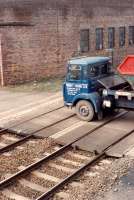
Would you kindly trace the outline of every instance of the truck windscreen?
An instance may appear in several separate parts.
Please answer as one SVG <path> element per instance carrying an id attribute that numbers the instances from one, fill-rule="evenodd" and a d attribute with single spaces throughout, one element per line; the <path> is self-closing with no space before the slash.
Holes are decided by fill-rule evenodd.
<path id="1" fill-rule="evenodd" d="M 67 80 L 80 80 L 81 78 L 81 67 L 78 65 L 70 65 L 68 69 Z"/>

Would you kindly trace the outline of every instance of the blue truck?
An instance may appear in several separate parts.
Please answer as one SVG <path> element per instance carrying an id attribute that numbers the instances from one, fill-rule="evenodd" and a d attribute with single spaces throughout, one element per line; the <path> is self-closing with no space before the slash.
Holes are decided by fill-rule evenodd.
<path id="1" fill-rule="evenodd" d="M 67 72 L 65 81 L 63 85 L 63 92 L 64 102 L 65 106 L 70 107 L 75 107 L 75 111 L 79 118 L 85 121 L 89 121 L 93 120 L 97 116 L 101 120 L 105 109 L 113 110 L 119 108 L 134 109 L 134 91 L 131 84 L 123 77 L 113 71 L 111 60 L 109 57 L 76 57 L 78 58 L 73 58 L 68 61 L 67 68 Z"/>

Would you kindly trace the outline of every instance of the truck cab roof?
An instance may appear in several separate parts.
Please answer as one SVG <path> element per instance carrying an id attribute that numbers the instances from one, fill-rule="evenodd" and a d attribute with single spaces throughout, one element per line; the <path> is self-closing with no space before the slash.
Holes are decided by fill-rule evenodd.
<path id="1" fill-rule="evenodd" d="M 85 66 L 86 65 L 90 65 L 94 64 L 107 62 L 111 60 L 110 59 L 109 57 L 76 57 L 78 58 L 73 58 L 68 61 L 68 64 L 73 65 L 81 65 Z"/>

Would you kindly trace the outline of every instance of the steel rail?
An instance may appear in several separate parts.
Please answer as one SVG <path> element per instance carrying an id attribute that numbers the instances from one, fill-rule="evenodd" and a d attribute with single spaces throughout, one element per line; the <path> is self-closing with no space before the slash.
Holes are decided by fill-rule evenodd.
<path id="1" fill-rule="evenodd" d="M 134 132 L 134 128 L 133 130 L 129 132 L 124 136 L 120 138 L 116 141 L 114 142 L 110 145 L 101 153 L 97 156 L 91 160 L 86 163 L 86 164 L 82 166 L 77 170 L 75 172 L 68 176 L 64 179 L 51 188 L 46 192 L 36 199 L 37 200 L 46 200 L 52 195 L 65 184 L 72 180 L 72 179 L 80 173 L 84 171 L 85 169 L 90 167 L 95 164 L 101 159 L 106 157 L 108 155 L 106 154 L 109 149 L 113 147 L 113 146 L 121 141 L 126 138 Z"/>
<path id="2" fill-rule="evenodd" d="M 50 198 L 50 196 L 52 196 L 56 191 L 62 187 L 64 186 L 62 185 L 69 183 L 69 181 L 70 181 L 80 173 L 84 171 L 86 169 L 90 167 L 88 166 L 92 167 L 91 166 L 101 159 L 106 157 L 105 153 L 104 152 L 100 154 L 91 160 L 86 163 L 86 164 L 82 166 L 77 170 L 75 172 L 68 176 L 64 179 L 51 188 L 46 192 L 36 199 L 37 200 L 46 200 Z"/>
<path id="3" fill-rule="evenodd" d="M 63 119 L 59 120 L 54 123 L 43 127 L 35 131 L 34 131 L 26 136 L 17 141 L 10 144 L 2 148 L 0 148 L 0 154 L 1 154 L 10 150 L 23 143 L 32 138 L 35 138 L 36 136 L 34 134 L 39 132 L 46 129 L 47 128 L 51 127 L 61 122 L 63 122 L 63 121 L 68 119 L 76 115 L 74 114 L 71 115 Z"/>
<path id="4" fill-rule="evenodd" d="M 10 131 L 10 129 L 16 126 L 18 126 L 22 124 L 37 118 L 50 113 L 60 109 L 64 107 L 65 106 L 61 106 L 59 107 L 54 109 L 47 112 L 45 112 L 41 114 L 37 115 L 34 117 L 32 117 L 26 120 L 24 120 L 17 124 L 14 124 L 6 128 L 1 128 L 0 131 L 0 135 L 1 135 L 6 131 Z"/>
<path id="5" fill-rule="evenodd" d="M 21 170 L 10 177 L 0 182 L 0 190 L 4 188 L 13 182 L 18 178 L 23 176 L 29 173 L 39 167 L 43 164 L 56 157 L 57 156 L 58 156 L 64 152 L 66 150 L 70 149 L 74 143 L 78 141 L 88 135 L 92 133 L 109 123 L 115 120 L 128 113 L 129 112 L 124 112 L 122 113 L 121 113 L 115 116 L 111 119 L 110 119 L 98 126 L 78 138 L 62 147 L 56 151 L 49 155 L 44 157 L 38 161 L 26 167 L 25 169 Z"/>

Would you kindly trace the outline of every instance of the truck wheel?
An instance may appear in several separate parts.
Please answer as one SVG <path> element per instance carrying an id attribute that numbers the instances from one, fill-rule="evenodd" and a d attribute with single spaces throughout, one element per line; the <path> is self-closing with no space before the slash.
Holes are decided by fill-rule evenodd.
<path id="1" fill-rule="evenodd" d="M 79 118 L 85 121 L 91 121 L 94 117 L 95 114 L 93 106 L 91 103 L 85 100 L 80 100 L 76 105 L 76 113 Z"/>

